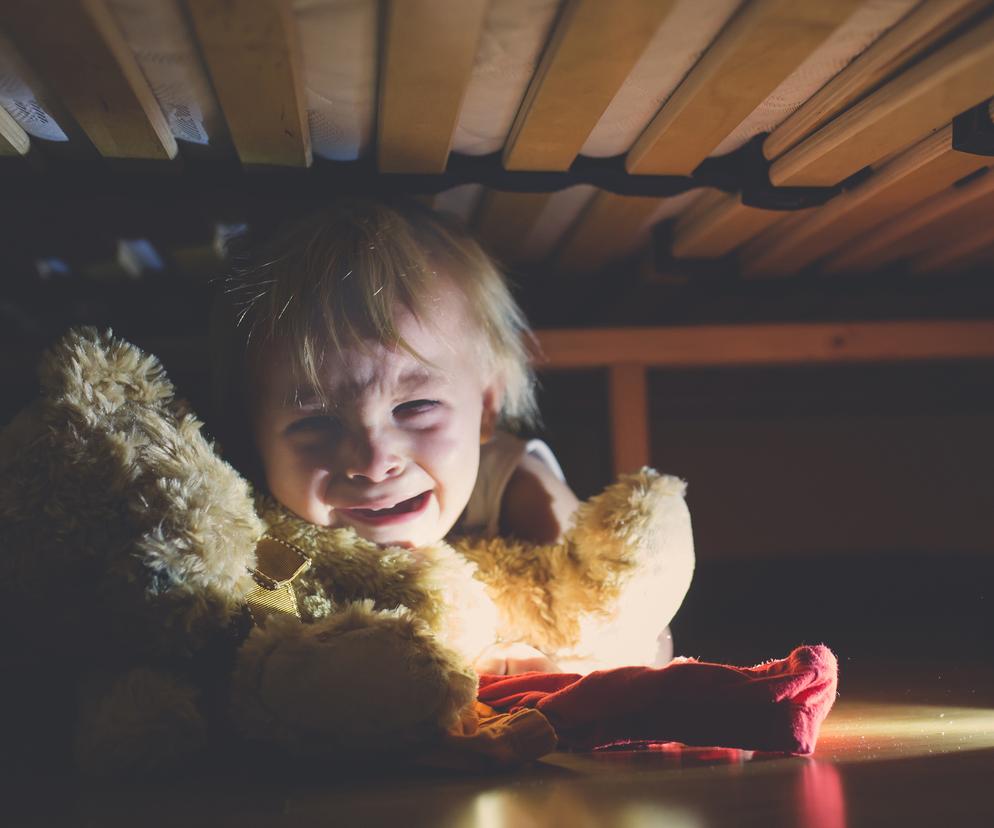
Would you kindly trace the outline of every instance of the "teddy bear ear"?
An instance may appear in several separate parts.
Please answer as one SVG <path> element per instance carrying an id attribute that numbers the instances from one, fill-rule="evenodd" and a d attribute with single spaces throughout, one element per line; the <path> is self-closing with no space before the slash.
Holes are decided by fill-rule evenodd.
<path id="1" fill-rule="evenodd" d="M 98 519 L 94 510 L 81 505 L 89 502 L 85 483 L 95 470 L 111 483 L 104 499 L 128 515 L 115 540 L 128 551 L 107 567 L 106 578 L 125 593 L 143 588 L 147 598 L 140 604 L 160 620 L 168 611 L 181 618 L 179 624 L 190 628 L 199 616 L 225 615 L 250 586 L 255 544 L 265 529 L 255 513 L 248 483 L 216 454 L 201 432 L 201 423 L 193 414 L 178 415 L 174 401 L 174 390 L 159 361 L 128 342 L 92 328 L 72 330 L 45 355 L 40 371 L 45 392 L 41 411 L 64 467 L 82 481 L 78 498 L 66 507 L 87 513 L 79 519 Z M 94 550 L 94 556 L 107 555 L 107 551 Z"/>
<path id="2" fill-rule="evenodd" d="M 174 390 L 159 360 L 122 339 L 114 337 L 111 329 L 101 332 L 92 327 L 79 327 L 70 330 L 61 340 L 44 354 L 39 366 L 39 377 L 43 393 L 52 401 L 106 415 L 115 413 L 120 407 L 129 403 L 150 404 L 166 404 L 173 398 Z"/>

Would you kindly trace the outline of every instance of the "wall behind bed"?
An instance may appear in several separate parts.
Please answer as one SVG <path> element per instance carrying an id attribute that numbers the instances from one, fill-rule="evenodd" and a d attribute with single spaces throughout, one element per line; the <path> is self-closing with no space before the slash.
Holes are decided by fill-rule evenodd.
<path id="1" fill-rule="evenodd" d="M 994 554 L 994 382 L 994 362 L 651 371 L 649 384 L 651 457 L 656 468 L 687 478 L 699 559 L 706 560 L 811 557 L 842 554 Z M 547 436 L 560 455 L 572 483 L 585 497 L 611 479 L 605 375 L 598 371 L 544 373 L 541 398 Z"/>

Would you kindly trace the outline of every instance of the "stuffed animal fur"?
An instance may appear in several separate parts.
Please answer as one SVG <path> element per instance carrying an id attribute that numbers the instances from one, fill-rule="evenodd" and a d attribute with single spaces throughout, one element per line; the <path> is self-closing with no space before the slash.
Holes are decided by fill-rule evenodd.
<path id="1" fill-rule="evenodd" d="M 332 756 L 342 753 L 417 753 L 454 727 L 476 697 L 477 679 L 470 661 L 493 640 L 527 641 L 560 661 L 565 668 L 652 662 L 655 643 L 646 619 L 669 617 L 677 607 L 657 606 L 659 594 L 684 594 L 693 568 L 693 549 L 682 481 L 648 470 L 626 477 L 584 505 L 564 542 L 542 548 L 500 539 L 458 541 L 415 550 L 378 547 L 346 529 L 329 530 L 302 521 L 265 496 L 254 497 L 247 483 L 219 457 L 201 432 L 201 424 L 178 400 L 158 360 L 108 333 L 79 328 L 47 353 L 40 368 L 42 395 L 0 435 L 0 590 L 7 647 L 24 691 L 18 705 L 5 707 L 6 724 L 47 720 L 54 740 L 71 738 L 76 766 L 95 773 L 152 770 L 186 763 L 213 739 L 246 740 L 300 756 Z M 269 585 L 257 555 L 261 538 L 299 552 L 301 565 L 287 588 L 295 612 L 258 613 L 260 583 Z"/>

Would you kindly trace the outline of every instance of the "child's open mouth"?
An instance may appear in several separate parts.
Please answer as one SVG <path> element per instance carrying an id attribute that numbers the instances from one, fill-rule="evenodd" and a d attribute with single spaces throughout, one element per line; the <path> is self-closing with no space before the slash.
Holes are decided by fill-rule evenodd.
<path id="1" fill-rule="evenodd" d="M 380 509 L 356 508 L 345 508 L 341 510 L 349 516 L 366 524 L 381 525 L 399 522 L 413 518 L 421 514 L 427 506 L 431 492 L 427 491 L 389 507 Z"/>

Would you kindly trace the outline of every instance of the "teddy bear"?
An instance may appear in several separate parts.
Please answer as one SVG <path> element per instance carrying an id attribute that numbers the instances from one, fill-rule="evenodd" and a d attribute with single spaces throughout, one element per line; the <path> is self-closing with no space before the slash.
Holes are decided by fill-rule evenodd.
<path id="1" fill-rule="evenodd" d="M 651 618 L 661 582 L 691 578 L 694 548 L 682 481 L 647 469 L 624 477 L 582 505 L 563 542 L 540 547 L 506 539 L 460 539 L 413 550 L 379 547 L 347 529 L 329 529 L 308 524 L 250 486 L 218 453 L 153 356 L 107 332 L 83 327 L 70 332 L 44 355 L 39 370 L 41 395 L 0 433 L 0 594 L 9 667 L 19 696 L 3 713 L 15 753 L 30 745 L 40 755 L 65 755 L 75 767 L 93 773 L 151 772 L 184 764 L 218 740 L 258 745 L 290 756 L 413 755 L 430 750 L 471 719 L 479 683 L 471 660 L 493 641 L 525 641 L 571 667 L 652 662 L 648 648 L 626 650 L 618 641 L 647 639 L 618 632 L 618 607 L 637 608 Z"/>

